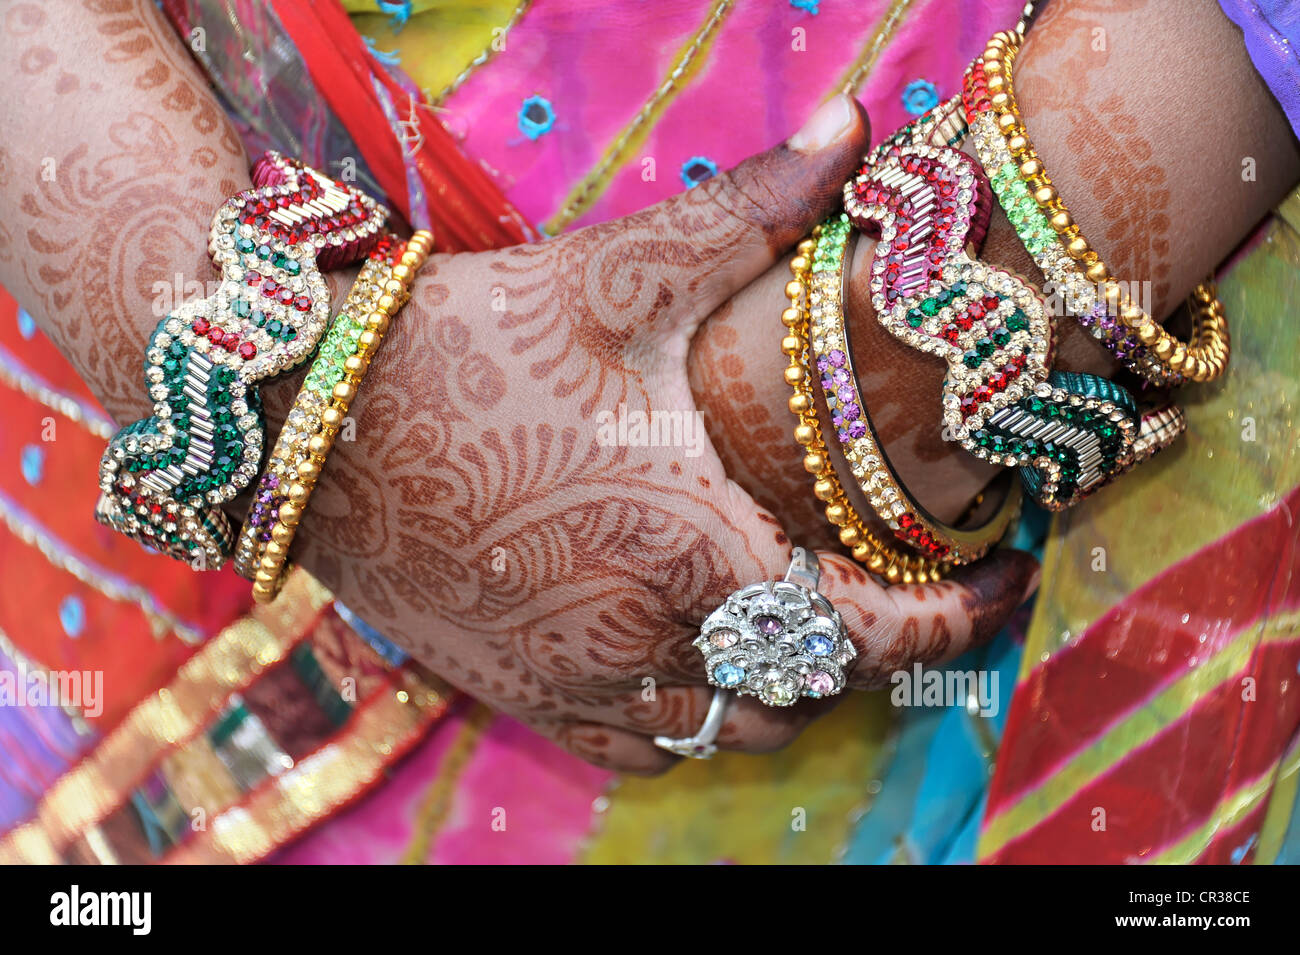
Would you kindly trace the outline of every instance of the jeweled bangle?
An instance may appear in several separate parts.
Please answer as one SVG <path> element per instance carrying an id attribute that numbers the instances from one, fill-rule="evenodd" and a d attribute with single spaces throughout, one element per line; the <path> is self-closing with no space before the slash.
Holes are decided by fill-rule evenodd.
<path id="1" fill-rule="evenodd" d="M 101 462 L 97 520 L 145 545 L 205 570 L 221 567 L 230 554 L 231 532 L 221 506 L 243 490 L 257 473 L 263 450 L 263 420 L 257 388 L 260 382 L 293 368 L 311 354 L 329 320 L 329 295 L 321 271 L 356 260 L 373 247 L 388 211 L 355 189 L 336 182 L 294 160 L 270 152 L 252 167 L 253 188 L 230 199 L 214 215 L 208 250 L 222 277 L 215 294 L 177 307 L 157 325 L 146 351 L 145 379 L 154 407 L 153 416 L 127 425 L 112 438 Z"/>
<path id="2" fill-rule="evenodd" d="M 1020 487 L 1012 483 L 995 514 L 983 524 L 967 530 L 949 526 L 930 515 L 913 497 L 895 473 L 876 434 L 862 397 L 854 367 L 844 301 L 852 229 L 846 215 L 840 214 L 820 226 L 812 259 L 809 300 L 811 313 L 810 336 L 812 352 L 833 429 L 853 475 L 876 514 L 899 539 L 930 559 L 960 565 L 981 559 L 1003 537 L 1018 515 L 1021 499 Z"/>
<path id="3" fill-rule="evenodd" d="M 993 201 L 978 162 L 949 145 L 931 145 L 932 128 L 920 120 L 891 137 L 868 156 L 859 174 L 845 186 L 845 211 L 855 225 L 879 239 L 874 250 L 870 281 L 872 304 L 883 327 L 911 346 L 944 359 L 948 366 L 943 385 L 944 435 L 985 460 L 1021 469 L 1024 486 L 1046 508 L 1068 507 L 1131 467 L 1138 426 L 1136 407 L 1124 389 L 1096 377 L 1051 372 L 1055 319 L 1032 284 L 974 258 Z"/>
<path id="4" fill-rule="evenodd" d="M 381 284 L 382 295 L 376 300 L 373 312 L 347 316 L 346 321 L 337 321 L 308 374 L 302 390 L 314 393 L 322 402 L 319 431 L 307 441 L 307 456 L 298 463 L 269 530 L 254 577 L 253 596 L 261 604 L 273 601 L 284 579 L 291 544 L 330 450 L 372 359 L 382 341 L 390 321 L 407 301 L 415 276 L 432 248 L 432 237 L 427 231 L 417 231 L 406 243 Z"/>
<path id="5" fill-rule="evenodd" d="M 1179 406 L 1171 401 L 1146 410 L 1142 413 L 1139 434 L 1134 446 L 1135 463 L 1146 461 L 1160 451 L 1168 447 L 1185 432 L 1187 424 L 1185 414 Z"/>
<path id="6" fill-rule="evenodd" d="M 255 489 L 253 502 L 235 545 L 233 561 L 236 572 L 247 579 L 254 579 L 281 507 L 298 475 L 299 466 L 310 459 L 309 443 L 322 430 L 322 415 L 331 405 L 330 395 L 334 384 L 342 378 L 342 364 L 364 331 L 364 318 L 373 312 L 384 290 L 398 245 L 391 236 L 384 236 L 366 260 L 348 293 L 309 371 L 307 381 L 297 394 Z"/>
<path id="7" fill-rule="evenodd" d="M 1181 342 L 1136 303 L 1123 286 L 1115 281 L 1104 262 L 1082 233 L 1048 175 L 1029 138 L 1018 109 L 1013 86 L 1013 68 L 1023 38 L 1012 32 L 995 34 L 981 58 L 977 59 L 966 75 L 963 94 L 968 119 L 980 158 L 1001 204 L 1021 240 L 1046 277 L 1060 293 L 1069 311 L 1129 369 L 1158 385 L 1175 385 L 1187 380 L 1205 382 L 1217 378 L 1226 368 L 1230 351 L 1227 323 L 1221 307 L 1193 310 L 1194 326 L 1189 342 Z M 1214 299 L 1213 287 L 1200 286 L 1195 294 L 1207 304 Z"/>
<path id="8" fill-rule="evenodd" d="M 854 558 L 889 583 L 921 583 L 940 579 L 949 567 L 946 563 L 908 553 L 877 536 L 867 525 L 849 500 L 828 453 L 820 416 L 811 387 L 812 374 L 809 357 L 810 289 L 811 259 L 816 243 L 816 237 L 801 242 L 790 265 L 795 278 L 785 288 L 790 304 L 782 313 L 782 322 L 788 331 L 782 342 L 782 351 L 789 359 L 784 378 L 794 391 L 788 407 L 798 420 L 794 433 L 795 439 L 804 449 L 803 467 L 814 479 L 814 495 L 824 504 L 827 520 L 838 529 L 839 541 L 849 548 Z"/>

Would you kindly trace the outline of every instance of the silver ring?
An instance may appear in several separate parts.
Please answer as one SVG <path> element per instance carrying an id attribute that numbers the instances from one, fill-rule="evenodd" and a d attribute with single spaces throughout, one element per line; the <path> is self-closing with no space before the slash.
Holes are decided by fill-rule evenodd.
<path id="1" fill-rule="evenodd" d="M 716 740 L 722 727 L 725 710 L 728 702 L 728 693 L 721 689 L 715 689 L 705 720 L 698 732 L 692 737 L 679 739 L 665 736 L 654 736 L 654 745 L 680 756 L 699 759 L 708 759 L 717 751 Z"/>
<path id="2" fill-rule="evenodd" d="M 693 644 L 702 652 L 709 685 L 756 697 L 768 706 L 790 706 L 802 697 L 821 698 L 839 694 L 846 684 L 848 668 L 857 655 L 840 615 L 817 589 L 821 572 L 815 553 L 795 547 L 785 579 L 750 585 L 729 595 L 725 603 L 706 618 Z"/>

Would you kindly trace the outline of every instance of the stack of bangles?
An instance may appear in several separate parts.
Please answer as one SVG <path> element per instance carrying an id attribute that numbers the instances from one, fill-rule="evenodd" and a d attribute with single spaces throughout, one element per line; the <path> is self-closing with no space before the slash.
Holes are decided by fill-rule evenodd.
<path id="1" fill-rule="evenodd" d="M 253 188 L 229 199 L 214 216 L 208 249 L 222 276 L 215 294 L 182 305 L 159 322 L 146 351 L 145 380 L 155 408 L 152 416 L 124 427 L 112 438 L 101 461 L 98 521 L 200 570 L 221 568 L 234 553 L 237 570 L 254 582 L 253 594 L 261 603 L 273 600 L 284 578 L 290 546 L 322 467 L 389 323 L 407 301 L 415 276 L 432 249 L 432 235 L 421 230 L 404 242 L 383 231 L 389 212 L 359 191 L 279 154 L 269 153 L 252 166 Z M 258 385 L 300 366 L 314 354 L 312 364 L 265 469 L 258 477 L 264 449 L 264 424 Z M 360 273 L 337 317 L 331 323 L 329 293 L 321 272 L 363 261 Z M 223 507 L 256 482 L 255 500 L 236 544 Z"/>
<path id="2" fill-rule="evenodd" d="M 1022 492 L 1049 511 L 1070 507 L 1175 441 L 1187 426 L 1183 413 L 1162 389 L 1221 376 L 1229 358 L 1228 324 L 1211 282 L 1198 287 L 1189 301 L 1193 331 L 1181 342 L 1136 303 L 1085 239 L 1029 141 L 1013 92 L 1012 71 L 1022 38 L 1021 30 L 997 34 L 967 73 L 962 94 L 937 106 L 875 147 L 843 192 L 844 207 L 797 247 L 782 320 L 787 383 L 795 390 L 789 404 L 815 494 L 852 555 L 888 583 L 923 582 L 986 555 L 1016 521 Z M 870 267 L 871 302 L 878 322 L 899 339 L 946 362 L 941 401 L 943 436 L 985 461 L 1017 470 L 1019 479 L 996 503 L 981 501 L 975 526 L 951 527 L 929 515 L 898 477 L 874 429 L 855 370 L 844 303 L 855 230 L 876 240 Z M 1131 385 L 1054 368 L 1057 319 L 1042 292 L 1023 278 L 978 259 L 996 200 L 1068 313 L 1106 347 L 1135 382 Z M 975 156 L 961 150 L 969 137 Z"/>
<path id="3" fill-rule="evenodd" d="M 419 231 L 402 245 L 386 238 L 364 264 L 308 372 L 259 481 L 254 502 L 240 534 L 235 551 L 235 570 L 253 581 L 253 595 L 260 602 L 268 602 L 276 596 L 284 579 L 289 549 L 319 476 L 375 353 L 388 329 L 389 323 L 408 300 L 414 277 L 432 249 L 432 235 Z"/>

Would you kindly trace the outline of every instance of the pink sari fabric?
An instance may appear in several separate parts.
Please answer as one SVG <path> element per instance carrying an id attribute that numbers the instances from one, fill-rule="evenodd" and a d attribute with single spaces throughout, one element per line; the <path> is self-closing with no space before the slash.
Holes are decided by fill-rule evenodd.
<path id="1" fill-rule="evenodd" d="M 858 89 L 878 136 L 893 130 L 913 116 L 902 104 L 903 90 L 916 79 L 932 81 L 940 99 L 957 93 L 964 68 L 994 31 L 1012 26 L 1021 5 L 1014 2 L 955 2 L 951 0 L 871 1 L 862 3 L 822 2 L 816 15 L 787 3 L 733 4 L 684 77 L 643 126 L 649 135 L 613 169 L 607 190 L 574 224 L 581 225 L 628 214 L 681 191 L 680 167 L 694 156 L 706 157 L 723 169 L 788 137 L 817 104 L 837 90 L 855 62 L 879 40 L 874 67 Z M 643 4 L 577 0 L 561 4 L 536 3 L 508 35 L 506 50 L 469 78 L 446 104 L 445 122 L 464 134 L 463 148 L 495 170 L 510 199 L 537 225 L 552 221 L 572 189 L 591 171 L 670 76 L 683 51 L 700 34 L 716 5 L 694 0 L 663 0 L 650 10 Z M 554 109 L 554 126 L 533 140 L 520 131 L 518 119 L 524 99 L 543 97 Z M 647 179 L 645 159 L 654 159 L 654 179 Z"/>

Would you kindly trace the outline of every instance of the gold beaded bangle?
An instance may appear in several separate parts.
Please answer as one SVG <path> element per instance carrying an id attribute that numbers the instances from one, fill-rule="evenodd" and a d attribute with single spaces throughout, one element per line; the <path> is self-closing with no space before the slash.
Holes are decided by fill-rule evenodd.
<path id="1" fill-rule="evenodd" d="M 345 338 L 349 343 L 359 339 L 364 318 L 374 310 L 391 270 L 392 239 L 385 236 L 383 247 L 367 258 L 326 335 L 321 348 L 310 367 L 307 381 L 297 394 L 255 488 L 254 499 L 234 547 L 233 564 L 236 572 L 250 581 L 254 579 L 277 518 L 279 508 L 287 501 L 287 492 L 298 476 L 300 467 L 310 460 L 309 443 L 322 429 L 322 416 L 332 403 L 332 383 L 342 377 L 341 363 L 346 356 L 339 352 Z"/>
<path id="2" fill-rule="evenodd" d="M 921 583 L 940 579 L 948 568 L 947 564 L 907 553 L 876 536 L 863 520 L 849 500 L 829 456 L 810 382 L 809 346 L 811 258 L 815 248 L 817 232 L 800 244 L 790 266 L 795 278 L 784 289 L 791 304 L 782 312 L 782 322 L 788 331 L 782 342 L 782 351 L 790 360 L 783 377 L 793 390 L 788 407 L 798 420 L 794 433 L 795 439 L 805 450 L 803 466 L 814 478 L 814 495 L 824 504 L 827 519 L 838 528 L 840 542 L 850 549 L 853 557 L 888 583 Z"/>
<path id="3" fill-rule="evenodd" d="M 981 559 L 1005 534 L 1019 515 L 1022 493 L 1018 482 L 1000 478 L 1008 486 L 996 511 L 984 523 L 972 528 L 957 528 L 936 519 L 919 504 L 897 476 L 878 438 L 862 397 L 854 367 L 845 308 L 846 274 L 855 232 L 842 214 L 817 227 L 809 282 L 810 344 L 826 405 L 832 414 L 832 427 L 852 473 L 871 508 L 896 538 L 930 559 L 959 566 Z"/>
<path id="4" fill-rule="evenodd" d="M 416 275 L 432 248 L 432 234 L 422 230 L 415 233 L 396 256 L 396 263 L 360 277 L 340 318 L 325 339 L 295 403 L 295 409 L 319 408 L 319 427 L 309 437 L 305 419 L 293 422 L 294 431 L 281 465 L 289 482 L 257 556 L 252 588 L 254 599 L 263 604 L 274 600 L 285 577 L 289 549 L 330 450 L 390 322 L 407 301 Z M 353 301 L 369 310 L 348 308 Z M 306 455 L 299 452 L 305 438 Z M 294 461 L 292 473 L 286 469 Z"/>
<path id="5" fill-rule="evenodd" d="M 1033 222 L 1014 223 L 1028 249 L 1038 233 L 1053 234 L 1061 251 L 1059 265 L 1071 272 L 1061 282 L 1068 297 L 1092 297 L 1098 310 L 1112 309 L 1122 326 L 1114 333 L 1129 336 L 1136 354 L 1125 364 L 1157 385 L 1179 384 L 1183 381 L 1209 382 L 1223 374 L 1231 351 L 1226 320 L 1212 284 L 1204 284 L 1195 291 L 1195 301 L 1204 307 L 1193 307 L 1193 331 L 1189 342 L 1181 342 L 1135 302 L 1126 289 L 1115 281 L 1102 259 L 1084 236 L 1049 177 L 1030 140 L 1019 111 L 1013 88 L 1014 63 L 1023 39 L 1018 33 L 1004 31 L 995 35 L 967 78 L 967 110 L 978 140 L 986 124 L 991 135 L 1000 135 L 1018 178 L 1033 200 L 1019 203 L 1018 211 Z M 1081 318 L 1089 314 L 1086 302 L 1073 304 L 1071 309 Z M 1100 296 L 1089 295 L 1082 289 L 1085 283 L 1101 290 Z M 1095 323 L 1091 330 L 1100 338 L 1110 333 Z M 988 170 L 997 190 L 996 170 Z M 1116 353 L 1123 360 L 1129 357 L 1127 350 Z"/>

